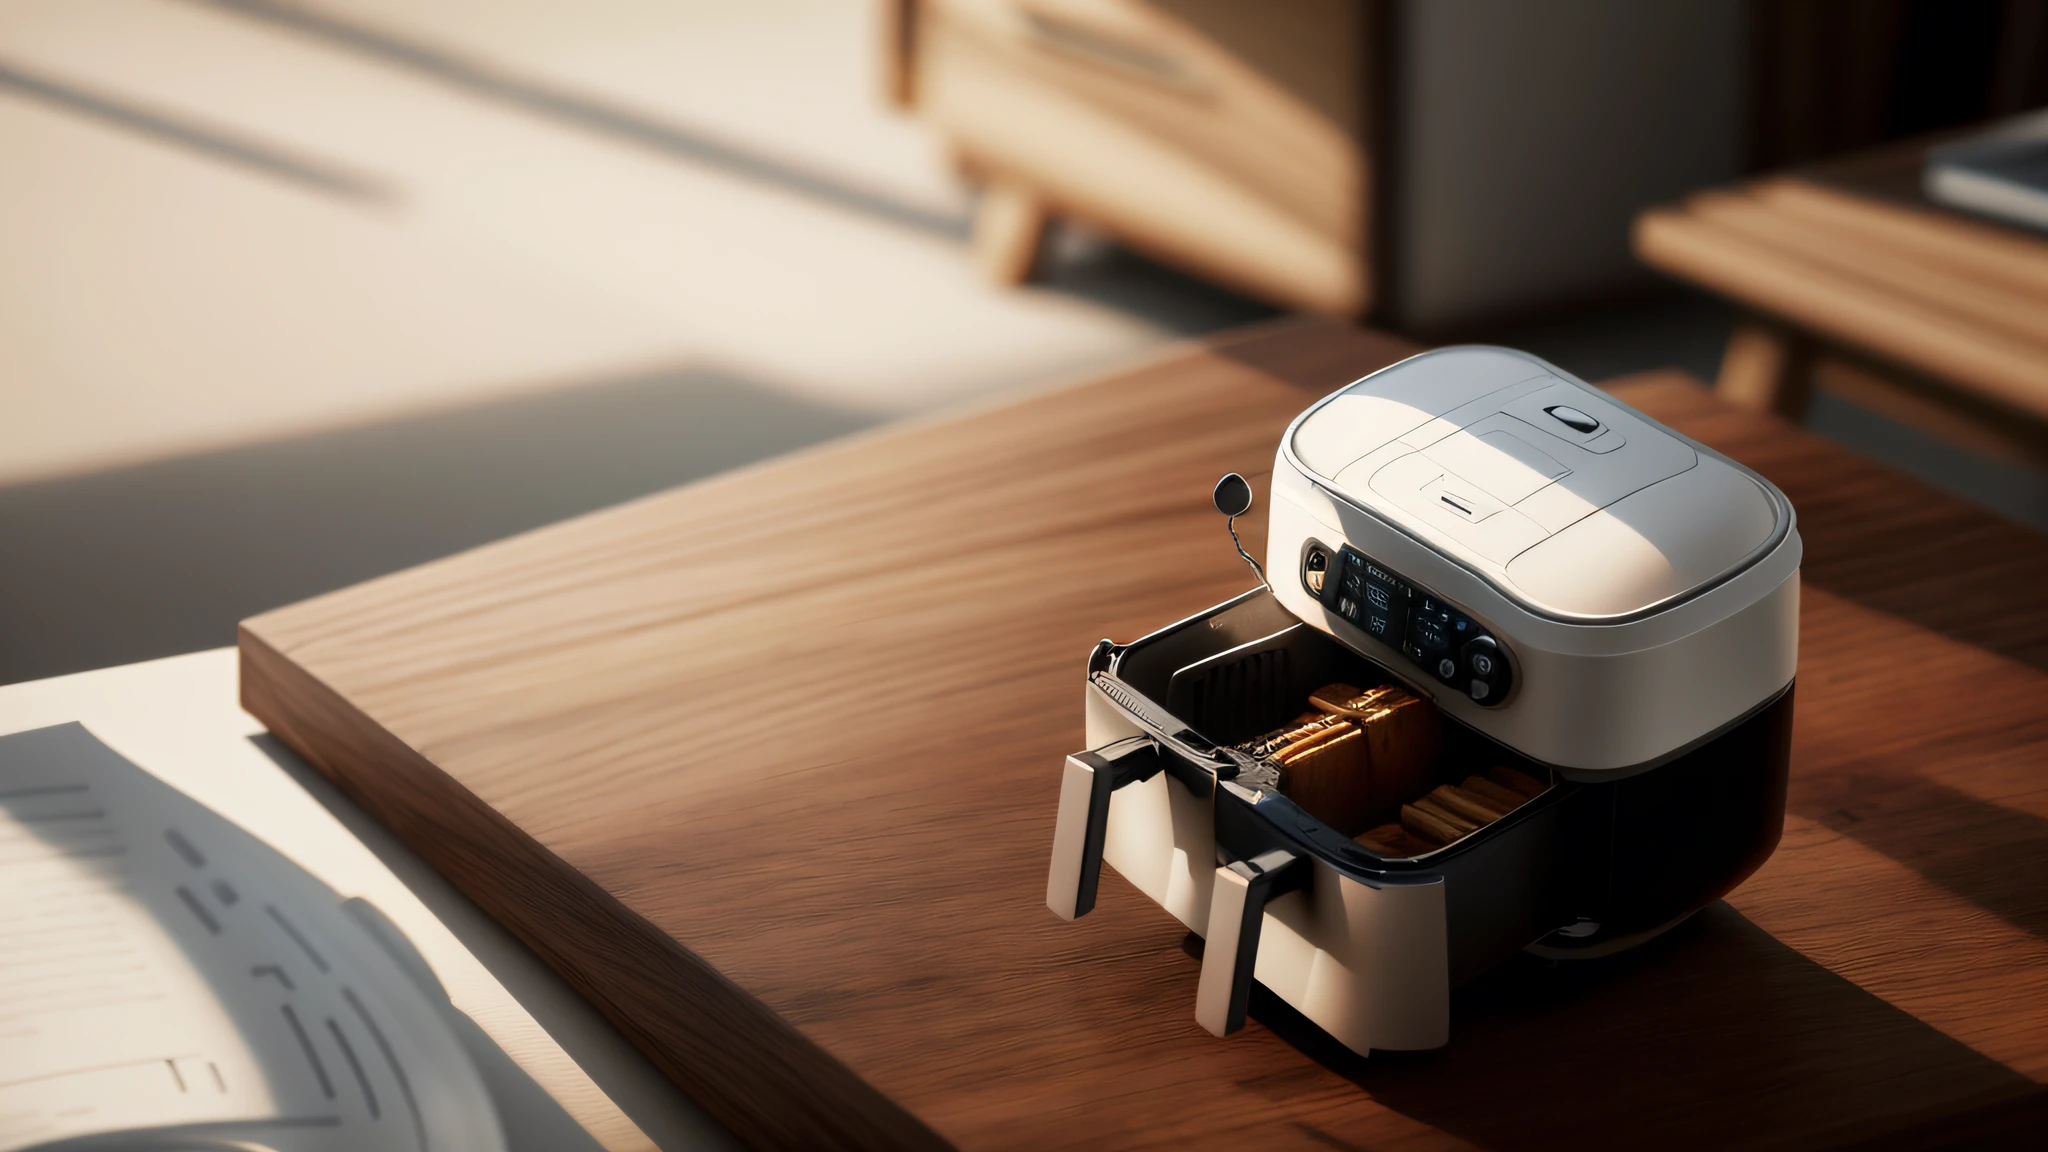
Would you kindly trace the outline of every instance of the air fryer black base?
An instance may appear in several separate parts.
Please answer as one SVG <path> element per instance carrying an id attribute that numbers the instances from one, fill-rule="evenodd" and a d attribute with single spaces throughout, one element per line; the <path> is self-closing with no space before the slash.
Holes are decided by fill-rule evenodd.
<path id="1" fill-rule="evenodd" d="M 1575 784 L 1561 802 L 1559 894 L 1570 926 L 1545 936 L 1531 949 L 1552 960 L 1608 955 L 1656 937 L 1728 892 L 1754 873 L 1775 849 L 1781 837 L 1789 767 L 1794 691 L 1790 684 L 1780 695 L 1715 739 L 1658 768 L 1609 783 Z"/>
<path id="2" fill-rule="evenodd" d="M 1451 986 L 1463 984 L 1531 945 L 1549 959 L 1594 958 L 1635 946 L 1668 930 L 1741 883 L 1770 856 L 1782 835 L 1794 695 L 1792 685 L 1711 740 L 1664 764 L 1611 781 L 1578 781 L 1557 776 L 1548 790 L 1518 811 L 1434 856 L 1412 861 L 1381 860 L 1318 827 L 1319 822 L 1291 804 L 1248 804 L 1226 790 L 1216 792 L 1217 843 L 1228 858 L 1248 859 L 1277 846 L 1312 855 L 1365 883 L 1408 882 L 1435 875 L 1445 882 L 1447 953 Z"/>
<path id="3" fill-rule="evenodd" d="M 1213 802 L 1213 830 L 1219 862 L 1252 860 L 1278 848 L 1317 861 L 1343 879 L 1372 887 L 1442 883 L 1448 984 L 1459 987 L 1527 948 L 1554 959 L 1605 956 L 1650 940 L 1730 891 L 1760 867 L 1780 841 L 1785 806 L 1794 695 L 1792 684 L 1727 727 L 1667 761 L 1612 774 L 1571 772 L 1528 759 L 1451 717 L 1444 717 L 1444 757 L 1461 772 L 1506 764 L 1547 783 L 1547 789 L 1506 816 L 1441 849 L 1413 858 L 1382 857 L 1259 781 L 1219 788 L 1244 766 L 1208 752 L 1284 723 L 1314 686 L 1335 681 L 1365 684 L 1399 678 L 1321 631 L 1294 624 L 1275 601 L 1253 592 L 1125 646 L 1099 644 L 1087 667 L 1104 703 L 1153 736 L 1161 769 L 1196 796 Z M 1142 697 L 1169 719 L 1146 718 L 1132 701 Z"/>

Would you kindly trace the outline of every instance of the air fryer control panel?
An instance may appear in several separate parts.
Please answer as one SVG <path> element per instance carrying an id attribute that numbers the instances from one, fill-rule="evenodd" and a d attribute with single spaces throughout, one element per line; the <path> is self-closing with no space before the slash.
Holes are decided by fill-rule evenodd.
<path id="1" fill-rule="evenodd" d="M 1403 653 L 1417 668 L 1483 706 L 1496 706 L 1506 699 L 1512 686 L 1512 673 L 1503 647 L 1473 620 L 1425 588 L 1421 588 L 1346 544 L 1334 552 L 1313 543 L 1306 554 L 1303 573 L 1304 586 L 1328 607 L 1375 638 Z"/>

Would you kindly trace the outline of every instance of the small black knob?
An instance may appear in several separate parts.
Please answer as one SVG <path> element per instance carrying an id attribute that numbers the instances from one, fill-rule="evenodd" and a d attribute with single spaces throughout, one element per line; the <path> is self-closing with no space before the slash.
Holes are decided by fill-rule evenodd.
<path id="1" fill-rule="evenodd" d="M 1228 517 L 1235 517 L 1243 514 L 1251 508 L 1253 501 L 1253 493 L 1247 481 L 1239 474 L 1233 472 L 1225 475 L 1217 482 L 1212 494 L 1212 499 L 1218 511 Z"/>
<path id="2" fill-rule="evenodd" d="M 1486 706 L 1498 705 L 1507 695 L 1513 677 L 1505 654 L 1492 636 L 1480 635 L 1466 642 L 1459 651 L 1459 662 L 1467 673 L 1466 692 L 1471 699 Z"/>
<path id="3" fill-rule="evenodd" d="M 1599 430 L 1601 426 L 1597 419 L 1577 409 L 1563 405 L 1553 405 L 1544 410 L 1565 425 L 1582 434 L 1591 434 Z"/>

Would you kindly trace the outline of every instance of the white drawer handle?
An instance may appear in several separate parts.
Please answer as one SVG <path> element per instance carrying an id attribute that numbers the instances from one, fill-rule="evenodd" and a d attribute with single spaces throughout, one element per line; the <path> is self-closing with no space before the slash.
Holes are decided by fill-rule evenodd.
<path id="1" fill-rule="evenodd" d="M 1247 861 L 1237 861 L 1217 869 L 1209 913 L 1196 1006 L 1196 1020 L 1213 1035 L 1226 1036 L 1241 1029 L 1245 1021 L 1265 909 L 1270 899 L 1305 886 L 1310 870 L 1305 861 L 1285 849 L 1274 849 Z"/>
<path id="2" fill-rule="evenodd" d="M 1114 790 L 1149 778 L 1164 768 L 1161 755 L 1149 737 L 1135 737 L 1067 757 L 1062 782 L 1047 889 L 1047 905 L 1060 918 L 1071 920 L 1086 914 L 1094 906 L 1099 882 L 1109 808 Z"/>

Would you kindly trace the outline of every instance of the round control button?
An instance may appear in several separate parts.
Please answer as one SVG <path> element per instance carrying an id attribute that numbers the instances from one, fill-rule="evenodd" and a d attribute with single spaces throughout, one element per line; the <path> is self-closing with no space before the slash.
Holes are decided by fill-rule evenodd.
<path id="1" fill-rule="evenodd" d="M 1510 667 L 1498 644 L 1492 637 L 1482 634 L 1466 642 L 1459 651 L 1460 661 L 1471 676 L 1464 690 L 1473 701 L 1490 707 L 1499 704 L 1508 694 L 1512 676 Z"/>
<path id="2" fill-rule="evenodd" d="M 1457 670 L 1455 661 L 1447 657 L 1439 660 L 1437 667 L 1438 675 L 1442 678 L 1448 680 L 1455 676 Z"/>

